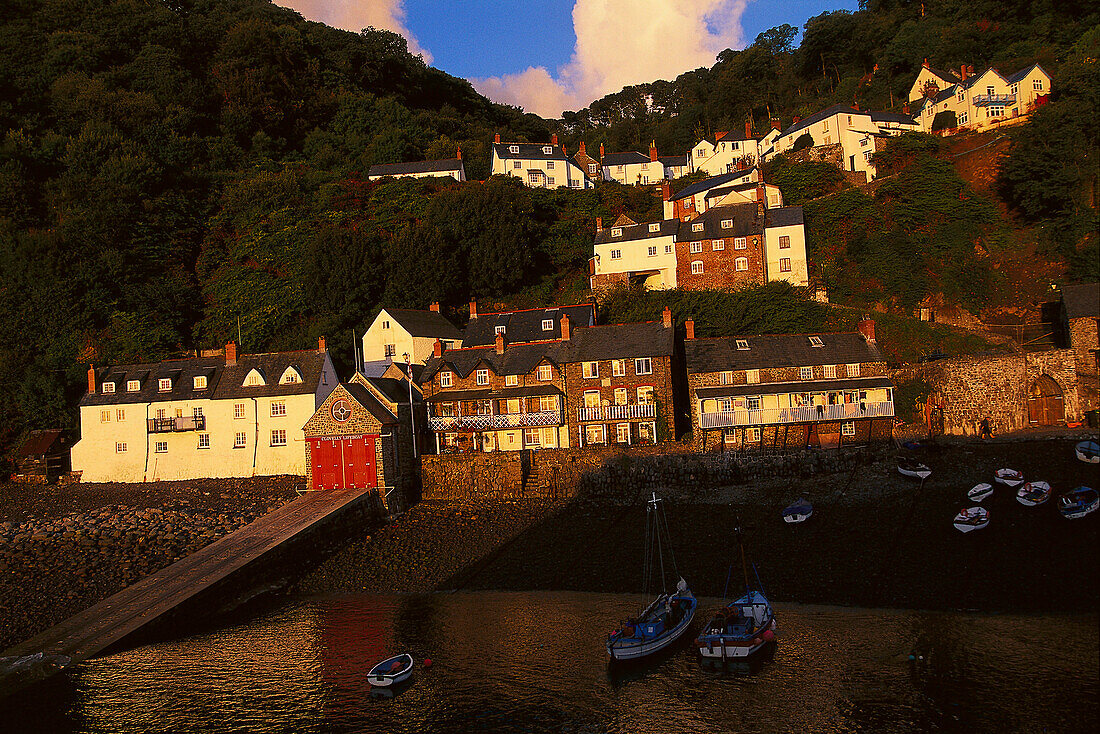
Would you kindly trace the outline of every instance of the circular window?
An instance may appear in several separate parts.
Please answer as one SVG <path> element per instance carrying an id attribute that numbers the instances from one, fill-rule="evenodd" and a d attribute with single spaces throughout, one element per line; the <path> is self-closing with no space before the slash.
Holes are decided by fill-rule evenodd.
<path id="1" fill-rule="evenodd" d="M 330 411 L 333 419 L 340 423 L 343 423 L 350 419 L 352 412 L 351 408 L 346 399 L 339 399 L 332 404 Z"/>

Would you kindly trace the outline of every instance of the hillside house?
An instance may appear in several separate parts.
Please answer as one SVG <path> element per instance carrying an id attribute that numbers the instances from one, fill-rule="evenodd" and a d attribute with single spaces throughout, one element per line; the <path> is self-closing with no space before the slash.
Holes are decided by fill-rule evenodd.
<path id="1" fill-rule="evenodd" d="M 470 315 L 463 337 L 463 347 L 495 346 L 497 335 L 503 335 L 509 344 L 552 341 L 561 339 L 561 315 L 568 315 L 574 328 L 595 326 L 595 305 L 591 303 L 565 306 L 556 306 L 501 312 L 480 312 L 476 299 L 470 301 Z"/>
<path id="2" fill-rule="evenodd" d="M 706 211 L 708 206 L 708 196 L 713 190 L 722 189 L 727 193 L 731 187 L 752 184 L 752 190 L 762 180 L 759 169 L 755 167 L 738 169 L 734 171 L 695 182 L 674 193 L 668 193 L 663 204 L 663 215 L 665 219 L 677 219 L 685 221 Z M 710 196 L 712 204 L 715 200 L 716 194 Z M 778 194 L 778 189 L 773 187 L 774 193 Z M 663 191 L 667 191 L 667 184 Z M 751 195 L 755 197 L 755 190 Z"/>
<path id="3" fill-rule="evenodd" d="M 910 92 L 912 110 L 922 131 L 931 132 L 936 116 L 944 112 L 953 112 L 955 116 L 955 127 L 980 130 L 1025 117 L 1048 99 L 1052 86 L 1051 77 L 1036 63 L 1008 77 L 1002 76 L 996 69 L 990 68 L 976 76 L 972 66 L 962 66 L 953 79 L 939 79 L 939 74 L 923 66 Z M 919 89 L 921 95 L 914 100 L 913 95 Z"/>
<path id="4" fill-rule="evenodd" d="M 603 180 L 614 180 L 627 185 L 646 185 L 659 182 L 666 178 L 664 167 L 658 156 L 655 141 L 651 146 L 648 157 L 640 153 L 633 151 L 601 155 L 602 173 Z"/>
<path id="5" fill-rule="evenodd" d="M 600 163 L 598 160 L 588 155 L 585 142 L 580 141 L 578 153 L 573 156 L 574 161 L 589 178 L 595 181 L 602 180 L 602 173 Z"/>
<path id="6" fill-rule="evenodd" d="M 689 159 L 687 154 L 663 156 L 658 158 L 664 168 L 666 180 L 671 181 L 682 177 L 691 172 Z"/>
<path id="7" fill-rule="evenodd" d="M 647 289 L 658 290 L 675 288 L 677 284 L 677 260 L 675 245 L 680 222 L 674 218 L 656 222 L 604 228 L 598 219 L 594 244 L 594 254 L 590 261 L 590 287 L 594 290 L 606 288 L 618 284 L 644 284 Z"/>
<path id="8" fill-rule="evenodd" d="M 401 163 L 372 165 L 368 171 L 368 180 L 376 180 L 387 177 L 400 178 L 406 177 L 415 178 L 440 177 L 449 177 L 460 182 L 466 181 L 466 177 L 460 149 L 455 159 L 407 162 Z"/>
<path id="9" fill-rule="evenodd" d="M 744 134 L 725 132 L 716 133 L 712 139 L 704 138 L 694 145 L 688 154 L 690 172 L 702 171 L 710 176 L 717 176 L 759 164 L 764 160 L 763 153 L 772 147 L 780 132 L 773 127 L 765 135 L 754 135 L 751 122 L 746 122 Z"/>
<path id="10" fill-rule="evenodd" d="M 12 481 L 32 483 L 45 483 L 56 480 L 70 470 L 70 442 L 61 429 L 49 429 L 47 430 L 32 430 L 20 446 L 15 455 L 16 472 L 12 476 Z"/>
<path id="11" fill-rule="evenodd" d="M 461 347 L 463 334 L 441 314 L 439 303 L 432 303 L 428 311 L 385 308 L 378 314 L 361 338 L 363 362 L 373 362 L 385 360 L 405 362 L 406 358 L 415 364 L 423 364 L 431 355 L 435 341 L 440 340 L 449 348 Z"/>
<path id="12" fill-rule="evenodd" d="M 864 319 L 856 333 L 756 335 L 695 339 L 693 321 L 686 322 L 685 355 L 693 434 L 701 451 L 771 447 L 793 448 L 810 446 L 829 447 L 891 438 L 894 412 L 893 386 L 887 374 L 886 363 L 875 341 L 873 320 Z"/>
<path id="13" fill-rule="evenodd" d="M 529 187 L 544 188 L 562 188 L 589 189 L 595 186 L 594 182 L 565 152 L 558 144 L 557 135 L 553 135 L 550 144 L 514 143 L 502 143 L 498 133 L 492 146 L 491 174 L 518 177 Z"/>

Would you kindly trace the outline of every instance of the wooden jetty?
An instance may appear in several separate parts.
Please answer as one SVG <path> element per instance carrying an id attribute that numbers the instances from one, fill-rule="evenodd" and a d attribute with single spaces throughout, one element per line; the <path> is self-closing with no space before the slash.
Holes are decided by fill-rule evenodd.
<path id="1" fill-rule="evenodd" d="M 362 488 L 312 491 L 135 583 L 114 595 L 36 636 L 0 653 L 0 696 L 6 696 L 32 683 L 46 678 L 70 666 L 92 657 L 303 531 L 324 520 L 372 490 Z"/>

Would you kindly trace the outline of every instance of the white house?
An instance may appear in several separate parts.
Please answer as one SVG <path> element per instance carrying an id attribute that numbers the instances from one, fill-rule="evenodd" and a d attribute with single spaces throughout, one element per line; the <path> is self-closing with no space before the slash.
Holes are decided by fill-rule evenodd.
<path id="1" fill-rule="evenodd" d="M 764 152 L 772 148 L 775 139 L 779 137 L 779 131 L 773 128 L 764 135 L 759 136 L 752 134 L 752 122 L 746 122 L 744 135 L 725 132 L 716 133 L 713 140 L 704 138 L 692 147 L 688 154 L 690 171 L 703 171 L 711 176 L 717 176 L 762 163 Z"/>
<path id="2" fill-rule="evenodd" d="M 439 177 L 450 177 L 460 182 L 467 181 L 460 149 L 455 159 L 372 165 L 368 172 L 368 180 L 375 180 L 386 177 L 393 177 L 397 178 L 406 177 L 416 178 Z"/>
<path id="3" fill-rule="evenodd" d="M 620 283 L 642 282 L 649 290 L 661 290 L 677 287 L 675 245 L 679 222 L 675 219 L 667 219 L 663 221 L 597 229 L 594 243 L 594 252 L 590 268 L 590 286 L 594 289 Z"/>
<path id="4" fill-rule="evenodd" d="M 922 131 L 931 132 L 936 116 L 943 112 L 953 112 L 955 116 L 955 127 L 979 130 L 1027 117 L 1033 109 L 1045 102 L 1052 89 L 1052 79 L 1037 63 L 1006 78 L 992 67 L 978 75 L 973 75 L 973 67 L 962 66 L 955 79 L 940 86 L 935 79 L 930 78 L 921 83 L 922 76 L 929 76 L 929 70 L 923 67 L 909 95 L 919 88 L 923 93 L 912 109 Z"/>
<path id="5" fill-rule="evenodd" d="M 462 343 L 462 333 L 439 313 L 439 303 L 433 303 L 428 311 L 386 308 L 381 310 L 362 337 L 362 361 L 367 362 L 377 362 L 383 360 L 404 362 L 406 353 L 413 364 L 423 364 L 432 354 L 435 341 L 440 339 L 446 348 L 459 348 Z"/>
<path id="6" fill-rule="evenodd" d="M 606 154 L 601 157 L 602 174 L 603 180 L 614 180 L 626 185 L 645 185 L 658 182 L 666 178 L 664 167 L 657 154 L 657 150 L 654 141 L 651 145 L 649 157 L 635 151 Z"/>
<path id="7" fill-rule="evenodd" d="M 808 285 L 808 273 L 806 243 L 803 210 L 801 206 L 770 208 L 766 210 L 764 235 L 765 245 L 765 276 L 767 281 L 785 280 L 793 285 L 803 287 Z"/>
<path id="8" fill-rule="evenodd" d="M 706 211 L 708 195 L 714 190 L 744 184 L 755 184 L 761 180 L 759 168 L 753 167 L 741 169 L 695 182 L 670 195 L 663 203 L 663 218 L 668 219 L 681 219 L 693 217 Z"/>
<path id="9" fill-rule="evenodd" d="M 88 369 L 88 392 L 80 402 L 81 440 L 72 448 L 72 465 L 84 482 L 131 482 L 307 474 L 303 426 L 339 382 L 322 338 L 316 350 L 238 355 L 236 344 L 229 343 L 222 354 L 154 363 Z"/>
<path id="10" fill-rule="evenodd" d="M 513 176 L 519 178 L 530 187 L 590 189 L 595 187 L 595 183 L 576 162 L 570 159 L 559 145 L 556 133 L 549 144 L 515 143 L 501 143 L 498 133 L 492 146 L 492 157 L 491 174 Z"/>

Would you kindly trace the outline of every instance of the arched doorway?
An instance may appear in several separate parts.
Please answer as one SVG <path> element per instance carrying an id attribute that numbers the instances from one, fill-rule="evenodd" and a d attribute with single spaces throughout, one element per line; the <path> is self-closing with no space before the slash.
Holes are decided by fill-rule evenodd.
<path id="1" fill-rule="evenodd" d="M 1063 423 L 1065 418 L 1063 394 L 1057 383 L 1050 376 L 1044 375 L 1036 379 L 1029 390 L 1028 406 L 1029 420 L 1032 425 L 1048 426 Z"/>

